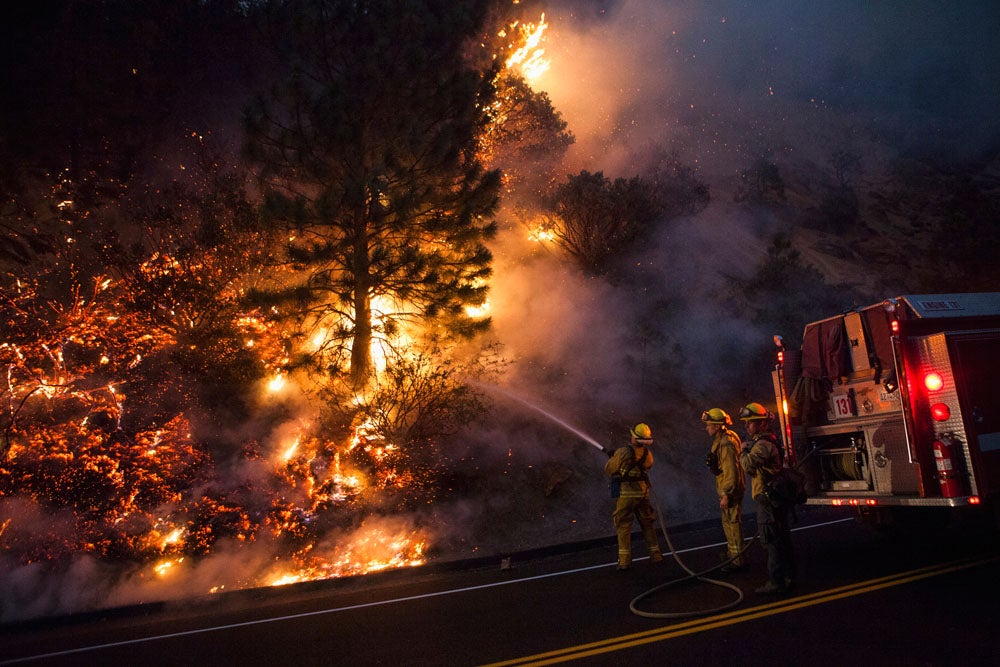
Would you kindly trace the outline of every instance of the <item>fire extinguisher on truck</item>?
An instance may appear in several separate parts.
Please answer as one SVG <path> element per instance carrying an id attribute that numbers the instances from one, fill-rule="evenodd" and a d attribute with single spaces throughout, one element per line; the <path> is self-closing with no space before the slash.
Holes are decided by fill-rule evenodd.
<path id="1" fill-rule="evenodd" d="M 971 507 L 987 505 L 1000 515 L 1000 392 L 994 390 L 1000 375 L 1000 292 L 914 295 L 903 295 L 806 324 L 800 344 L 787 346 L 783 337 L 776 335 L 777 357 L 772 377 L 786 456 L 805 475 L 809 504 L 871 508 Z"/>
<path id="2" fill-rule="evenodd" d="M 952 451 L 951 442 L 946 443 L 944 439 L 934 440 L 933 448 L 936 465 L 937 477 L 940 482 L 941 495 L 946 498 L 954 498 L 960 496 L 962 492 L 962 484 L 958 476 L 957 464 Z"/>

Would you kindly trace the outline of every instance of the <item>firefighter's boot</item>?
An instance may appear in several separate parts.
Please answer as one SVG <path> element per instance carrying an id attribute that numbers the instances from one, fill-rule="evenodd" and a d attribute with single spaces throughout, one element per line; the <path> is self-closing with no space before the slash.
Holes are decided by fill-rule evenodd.
<path id="1" fill-rule="evenodd" d="M 624 571 L 629 569 L 631 565 L 631 533 L 630 528 L 623 528 L 619 525 L 618 534 L 618 563 L 617 570 Z"/>
<path id="2" fill-rule="evenodd" d="M 747 566 L 743 557 L 739 551 L 734 552 L 728 551 L 726 559 L 727 563 L 720 568 L 720 572 L 725 573 L 731 573 L 740 572 L 746 570 Z"/>
<path id="3" fill-rule="evenodd" d="M 755 589 L 755 593 L 767 595 L 782 595 L 789 592 L 789 586 L 784 581 L 780 584 L 772 580 L 768 580 L 765 584 Z"/>
<path id="4" fill-rule="evenodd" d="M 663 561 L 663 556 L 659 548 L 657 534 L 655 528 L 643 528 L 643 536 L 648 548 L 649 558 L 651 563 L 658 563 Z"/>

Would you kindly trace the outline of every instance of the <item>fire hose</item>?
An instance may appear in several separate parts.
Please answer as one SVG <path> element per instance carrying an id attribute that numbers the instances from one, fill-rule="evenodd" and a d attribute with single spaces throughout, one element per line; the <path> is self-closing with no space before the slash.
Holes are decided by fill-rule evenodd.
<path id="1" fill-rule="evenodd" d="M 688 575 L 654 587 L 642 593 L 631 600 L 629 606 L 631 612 L 641 617 L 663 619 L 678 619 L 713 614 L 732 608 L 742 603 L 744 596 L 743 591 L 734 584 L 705 576 L 728 565 L 742 556 L 757 540 L 757 535 L 749 541 L 738 554 L 704 571 L 696 572 L 690 569 L 681 559 L 674 546 L 666 529 L 661 508 L 653 493 L 650 485 L 650 501 L 656 509 L 661 531 L 674 560 Z M 638 602 L 658 592 L 672 586 L 678 585 L 688 581 L 698 581 L 732 590 L 737 595 L 734 600 L 718 607 L 682 612 L 649 612 L 638 609 Z"/>
<path id="2" fill-rule="evenodd" d="M 642 593 L 631 600 L 629 606 L 631 612 L 641 617 L 663 619 L 679 619 L 718 613 L 741 604 L 744 599 L 743 590 L 733 584 L 705 576 L 728 565 L 741 557 L 758 540 L 757 536 L 748 541 L 741 551 L 727 560 L 701 572 L 695 572 L 683 562 L 674 546 L 666 529 L 662 511 L 650 484 L 649 489 L 651 505 L 655 506 L 660 528 L 673 559 L 688 575 L 654 587 Z M 732 602 L 716 607 L 684 612 L 648 612 L 638 608 L 639 602 L 662 590 L 689 581 L 699 581 L 731 590 L 737 595 Z M 602 450 L 610 457 L 612 452 L 602 446 Z"/>

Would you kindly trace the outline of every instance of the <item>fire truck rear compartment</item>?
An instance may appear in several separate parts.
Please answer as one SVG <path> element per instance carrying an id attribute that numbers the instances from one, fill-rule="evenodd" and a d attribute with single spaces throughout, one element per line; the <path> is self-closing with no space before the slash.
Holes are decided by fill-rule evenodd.
<path id="1" fill-rule="evenodd" d="M 782 432 L 808 482 L 810 502 L 824 504 L 857 498 L 861 504 L 916 505 L 962 505 L 968 498 L 1000 492 L 1000 391 L 994 390 L 1000 374 L 1000 293 L 985 295 L 957 295 L 953 298 L 899 297 L 907 306 L 907 335 L 895 346 L 896 316 L 887 307 L 890 301 L 806 325 L 801 350 L 784 350 L 784 364 L 774 374 L 776 395 L 787 401 L 781 413 Z M 958 494 L 941 494 L 941 462 L 934 459 L 942 441 L 950 451 L 962 488 Z M 925 376 L 933 371 L 944 388 L 923 388 Z M 931 414 L 936 403 L 947 407 L 942 414 Z"/>

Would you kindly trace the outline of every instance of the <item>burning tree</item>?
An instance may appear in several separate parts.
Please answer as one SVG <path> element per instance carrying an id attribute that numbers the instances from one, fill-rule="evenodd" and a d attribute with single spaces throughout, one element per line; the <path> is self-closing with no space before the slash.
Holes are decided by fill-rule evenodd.
<path id="1" fill-rule="evenodd" d="M 549 135 L 565 146 L 564 126 L 548 103 L 515 77 L 499 78 L 503 58 L 466 38 L 486 31 L 488 2 L 305 2 L 253 4 L 254 12 L 284 7 L 283 27 L 298 38 L 289 85 L 248 112 L 248 153 L 256 159 L 264 187 L 263 226 L 238 169 L 230 169 L 196 132 L 184 134 L 195 151 L 176 151 L 142 170 L 44 172 L 30 181 L 56 184 L 0 208 L 0 257 L 23 264 L 0 284 L 0 360 L 6 372 L 0 435 L 0 560 L 58 570 L 80 555 L 134 565 L 152 580 L 167 577 L 200 558 L 256 543 L 267 553 L 267 572 L 237 572 L 230 584 L 248 586 L 348 574 L 422 562 L 427 536 L 417 519 L 386 523 L 375 515 L 432 503 L 447 485 L 440 466 L 450 455 L 442 438 L 485 413 L 487 405 L 465 380 L 492 373 L 493 362 L 458 363 L 436 343 L 452 333 L 471 333 L 487 326 L 485 299 L 491 257 L 483 243 L 491 236 L 501 177 L 482 165 L 504 165 L 502 152 Z M 355 387 L 367 381 L 365 402 L 344 401 L 343 386 L 332 382 L 318 396 L 334 405 L 324 413 L 294 413 L 279 393 L 292 368 L 306 357 L 324 374 L 336 374 L 349 363 Z M 372 378 L 372 341 L 378 336 L 410 349 L 392 367 Z M 525 122 L 496 138 L 490 157 L 482 151 L 489 128 L 516 117 Z M 421 353 L 402 325 L 425 323 L 431 344 Z M 0 613 L 30 597 L 29 591 L 4 598 Z M 511 94 L 501 106 L 494 105 L 498 85 Z M 258 401 L 266 376 L 273 393 Z"/>
<path id="2" fill-rule="evenodd" d="M 481 139 L 480 154 L 487 165 L 503 171 L 505 195 L 514 199 L 520 207 L 536 208 L 542 205 L 556 183 L 558 170 L 567 150 L 576 139 L 561 114 L 555 110 L 547 93 L 532 89 L 532 82 L 547 71 L 548 67 L 541 44 L 548 25 L 543 14 L 537 24 L 523 19 L 530 10 L 526 4 L 515 3 L 505 7 L 497 6 L 498 17 L 493 21 L 506 26 L 495 34 L 485 37 L 484 64 L 488 64 L 487 57 L 503 64 L 495 79 L 496 95 L 490 110 L 490 121 Z M 501 16 L 510 11 L 514 16 Z"/>
<path id="3" fill-rule="evenodd" d="M 290 20 L 296 44 L 288 82 L 270 99 L 261 98 L 246 112 L 247 154 L 258 166 L 266 194 L 266 219 L 286 236 L 275 257 L 288 271 L 283 282 L 256 292 L 261 302 L 280 308 L 282 315 L 326 333 L 320 347 L 332 360 L 327 367 L 335 370 L 350 349 L 350 379 L 360 388 L 372 375 L 372 338 L 393 333 L 403 321 L 433 321 L 444 331 L 470 334 L 489 324 L 487 319 L 468 316 L 465 307 L 484 304 L 492 257 L 483 242 L 496 232 L 491 217 L 497 204 L 500 173 L 485 170 L 475 152 L 493 95 L 493 74 L 468 66 L 469 37 L 479 32 L 488 2 L 392 0 L 374 3 L 307 1 L 291 4 Z"/>

